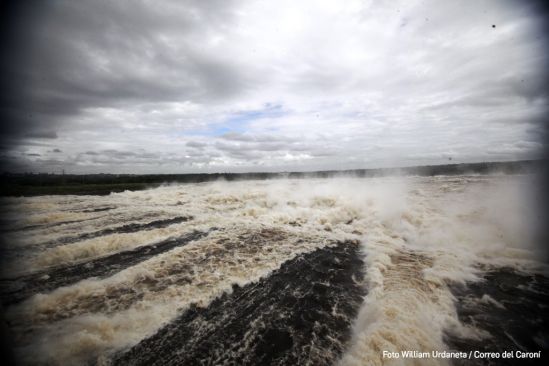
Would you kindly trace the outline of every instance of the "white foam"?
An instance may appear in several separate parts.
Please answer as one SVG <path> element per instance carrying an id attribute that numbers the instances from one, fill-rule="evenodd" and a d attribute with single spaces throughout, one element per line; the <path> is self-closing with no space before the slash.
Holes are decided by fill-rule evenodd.
<path id="1" fill-rule="evenodd" d="M 532 210 L 533 204 L 526 199 L 528 177 L 504 177 L 473 178 L 461 177 L 440 177 L 409 180 L 409 193 L 406 198 L 408 205 L 402 211 L 400 217 L 372 220 L 369 232 L 364 241 L 366 257 L 366 281 L 369 292 L 354 327 L 353 339 L 350 348 L 341 361 L 341 365 L 388 365 L 420 362 L 413 360 L 383 358 L 382 351 L 411 351 L 430 352 L 434 350 L 446 350 L 442 333 L 449 330 L 463 337 L 479 339 L 491 336 L 483 331 L 461 324 L 457 317 L 452 295 L 447 287 L 448 282 L 462 283 L 478 280 L 479 264 L 514 267 L 528 271 L 544 267 L 536 259 L 536 247 L 532 236 L 528 235 L 533 229 L 532 222 L 525 213 L 525 208 Z M 447 364 L 445 359 L 422 359 L 421 364 Z"/>
<path id="2" fill-rule="evenodd" d="M 153 333 L 184 310 L 192 303 L 205 307 L 215 298 L 224 292 L 230 292 L 233 284 L 243 285 L 255 281 L 276 269 L 284 262 L 299 254 L 327 244 L 325 239 L 306 240 L 298 235 L 272 234 L 268 229 L 257 227 L 239 228 L 216 233 L 211 236 L 155 257 L 104 280 L 90 279 L 71 286 L 60 288 L 48 294 L 36 295 L 22 304 L 9 309 L 8 315 L 15 329 L 22 334 L 33 328 L 33 337 L 19 341 L 23 344 L 18 350 L 23 360 L 39 360 L 46 363 L 79 363 L 135 344 L 140 340 Z M 258 233 L 248 241 L 239 242 L 234 239 L 250 233 Z M 268 240 L 272 246 L 264 242 L 252 242 L 256 240 Z M 232 245 L 225 244 L 232 240 Z"/>
<path id="3" fill-rule="evenodd" d="M 52 248 L 28 260 L 34 268 L 71 263 L 129 249 L 189 232 L 217 227 L 221 230 L 207 238 L 150 259 L 104 280 L 91 279 L 35 297 L 7 310 L 21 335 L 32 329 L 36 336 L 25 340 L 19 352 L 56 363 L 80 359 L 87 354 L 102 355 L 134 344 L 169 321 L 192 302 L 206 305 L 222 292 L 231 290 L 232 283 L 245 284 L 269 273 L 294 256 L 337 240 L 361 239 L 365 256 L 366 285 L 369 291 L 354 327 L 350 347 L 340 363 L 351 365 L 390 364 L 388 360 L 380 358 L 381 350 L 444 350 L 443 331 L 448 328 L 461 335 L 476 338 L 487 337 L 486 333 L 460 324 L 446 283 L 478 280 L 479 265 L 513 266 L 525 270 L 541 270 L 546 268 L 537 261 L 540 251 L 532 234 L 536 216 L 528 196 L 531 178 L 526 176 L 454 176 L 456 177 L 356 178 L 223 182 L 166 186 L 151 190 L 119 193 L 104 197 L 59 198 L 52 197 L 13 200 L 9 203 L 25 212 L 39 208 L 42 216 L 49 211 L 101 206 L 117 206 L 111 213 L 123 215 L 117 224 L 133 222 L 137 213 L 158 213 L 160 217 L 193 216 L 194 220 L 164 228 L 129 234 L 116 234 Z M 242 234 L 274 229 L 285 233 L 286 239 L 266 241 L 258 248 L 237 247 L 229 250 L 214 240 L 222 238 L 236 243 Z M 56 237 L 93 229 L 98 231 L 109 222 L 99 218 L 91 224 L 86 222 L 55 226 L 55 232 L 36 231 L 32 243 L 50 235 Z M 140 294 L 109 298 L 109 294 L 133 289 Z M 186 263 L 192 270 L 185 280 L 181 270 L 169 270 Z M 93 300 L 107 304 L 94 311 Z"/>

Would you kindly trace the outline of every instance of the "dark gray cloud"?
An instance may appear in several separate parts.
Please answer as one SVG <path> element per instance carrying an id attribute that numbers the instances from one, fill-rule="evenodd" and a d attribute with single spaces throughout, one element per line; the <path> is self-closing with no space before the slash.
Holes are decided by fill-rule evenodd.
<path id="1" fill-rule="evenodd" d="M 545 143 L 549 96 L 547 92 L 547 13 L 541 2 L 497 1 L 471 5 L 458 2 L 396 0 L 392 3 L 329 0 L 279 1 L 212 0 L 156 1 L 57 0 L 53 1 L 3 1 L 0 23 L 1 70 L 0 117 L 2 124 L 1 157 L 19 170 L 93 172 L 172 172 L 262 169 L 324 169 L 446 162 L 450 156 L 455 162 L 491 159 L 513 159 L 536 156 Z"/>
<path id="2" fill-rule="evenodd" d="M 207 146 L 207 144 L 199 142 L 191 141 L 190 141 L 186 143 L 186 147 L 187 146 L 194 148 L 201 149 Z"/>
<path id="3" fill-rule="evenodd" d="M 33 129 L 29 128 L 30 131 L 26 132 L 24 132 L 23 137 L 27 138 L 48 139 L 55 139 L 58 137 L 56 132 L 52 130 L 42 130 L 39 128 L 43 126 L 37 126 L 38 127 L 37 129 L 33 131 Z"/>
<path id="4" fill-rule="evenodd" d="M 222 98 L 237 92 L 247 78 L 220 55 L 207 54 L 191 42 L 196 33 L 208 28 L 222 28 L 232 21 L 231 1 L 210 1 L 192 1 L 170 2 L 154 5 L 145 1 L 85 1 L 81 2 L 63 1 L 46 2 L 8 1 L 3 9 L 2 50 L 3 59 L 1 72 L 4 89 L 0 97 L 0 117 L 5 122 L 3 133 L 6 138 L 19 137 L 55 138 L 57 132 L 67 118 L 77 116 L 84 108 L 116 106 L 121 108 L 135 102 L 199 100 L 203 98 Z"/>

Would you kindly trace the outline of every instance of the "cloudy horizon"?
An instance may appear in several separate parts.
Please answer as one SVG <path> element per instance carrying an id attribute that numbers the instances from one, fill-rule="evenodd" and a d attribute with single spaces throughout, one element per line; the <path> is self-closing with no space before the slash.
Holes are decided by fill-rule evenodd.
<path id="1" fill-rule="evenodd" d="M 371 168 L 540 158 L 545 145 L 546 114 L 548 110 L 545 11 L 537 2 L 495 1 L 456 2 L 452 1 L 274 1 L 78 1 L 59 0 L 48 2 L 4 2 L 1 23 L 2 57 L 0 116 L 3 126 L 0 157 L 6 170 L 57 173 L 169 173 L 323 170 Z"/>

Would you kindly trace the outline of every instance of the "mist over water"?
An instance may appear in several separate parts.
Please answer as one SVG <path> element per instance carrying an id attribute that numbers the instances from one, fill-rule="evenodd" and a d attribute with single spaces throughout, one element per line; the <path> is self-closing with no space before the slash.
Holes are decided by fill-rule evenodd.
<path id="1" fill-rule="evenodd" d="M 9 329 L 14 338 L 16 357 L 24 364 L 130 363 L 124 354 L 134 355 L 137 365 L 145 346 L 167 347 L 160 337 L 166 329 L 178 327 L 197 339 L 206 339 L 205 329 L 221 329 L 233 316 L 230 307 L 238 307 L 242 300 L 230 296 L 259 283 L 268 288 L 274 283 L 285 283 L 288 296 L 298 298 L 322 285 L 338 295 L 319 297 L 307 306 L 324 308 L 315 322 L 329 324 L 324 331 L 311 331 L 321 348 L 290 324 L 284 337 L 294 340 L 282 350 L 258 350 L 253 339 L 262 339 L 266 326 L 259 323 L 238 324 L 250 340 L 238 346 L 248 351 L 231 355 L 268 353 L 274 358 L 235 358 L 248 365 L 261 360 L 274 365 L 301 359 L 305 351 L 312 360 L 348 365 L 395 364 L 395 360 L 383 358 L 381 351 L 415 350 L 419 351 L 450 350 L 448 335 L 467 342 L 478 342 L 493 337 L 485 327 L 464 321 L 459 313 L 452 287 L 486 282 L 484 275 L 492 270 L 505 268 L 534 277 L 548 274 L 543 260 L 547 255 L 536 234 L 543 223 L 535 205 L 537 178 L 531 175 L 465 175 L 457 176 L 311 179 L 229 182 L 171 185 L 145 191 L 116 193 L 108 196 L 47 196 L 3 199 L 3 211 L 10 214 L 4 229 L 2 297 Z M 309 262 L 311 289 L 293 283 L 289 274 L 300 268 L 300 260 Z M 276 300 L 269 307 L 274 317 L 288 318 L 303 308 L 280 305 Z M 478 305 L 506 306 L 488 295 L 480 297 Z M 201 326 L 184 324 L 197 310 L 205 323 Z M 339 270 L 340 278 L 322 276 L 340 263 L 347 263 Z M 421 360 L 422 364 L 450 364 L 448 359 Z M 186 337 L 178 347 L 195 349 L 191 339 Z M 213 312 L 227 313 L 222 322 Z M 328 357 L 321 356 L 322 352 L 333 353 Z"/>

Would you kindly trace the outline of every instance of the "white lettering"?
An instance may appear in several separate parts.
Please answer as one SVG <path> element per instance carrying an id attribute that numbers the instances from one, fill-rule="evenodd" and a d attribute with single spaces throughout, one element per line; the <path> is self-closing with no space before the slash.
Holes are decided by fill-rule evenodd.
<path id="1" fill-rule="evenodd" d="M 398 352 L 393 352 L 385 351 L 384 349 L 383 354 L 383 358 L 400 358 L 400 356 Z"/>
<path id="2" fill-rule="evenodd" d="M 516 351 L 515 353 L 515 357 L 518 358 L 541 358 L 541 351 L 534 352 L 530 352 Z"/>

